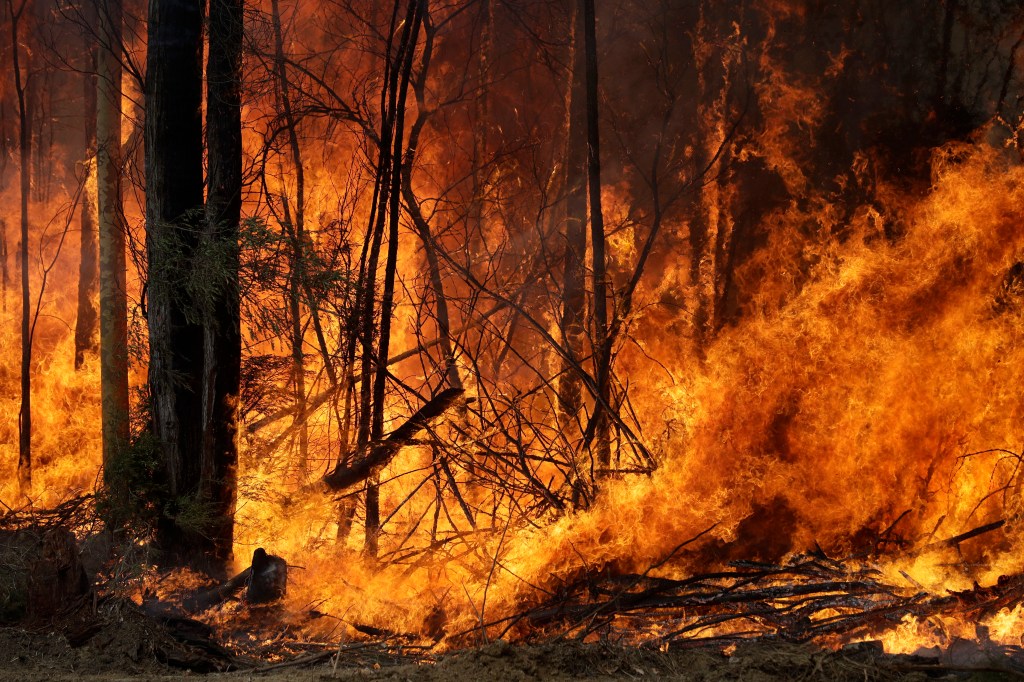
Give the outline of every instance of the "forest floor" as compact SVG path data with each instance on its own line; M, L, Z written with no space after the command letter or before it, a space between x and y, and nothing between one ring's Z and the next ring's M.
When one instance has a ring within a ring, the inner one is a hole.
M159 641L161 634L141 619L127 616L123 621L92 635L87 643L74 647L64 634L20 628L0 628L0 679L33 682L49 680L151 681L188 678L223 682L231 680L265 680L270 682L419 680L424 682L492 680L669 680L774 682L784 680L916 680L989 680L1024 679L1024 669L1016 658L957 660L935 656L895 656L884 654L875 643L859 644L835 652L806 645L762 641L741 643L727 656L716 646L662 652L602 644L583 644L567 641L521 646L498 641L478 648L463 650L410 663L407 658L348 652L337 661L321 656L315 665L288 663L243 666L234 672L201 674L177 668L183 661L169 660Z
M0 619L9 625L0 628L0 680L72 680L133 681L173 679L299 681L341 680L446 682L552 680L668 680L773 682L787 680L857 681L886 680L1024 680L1024 647L990 642L985 628L979 626L977 639L951 639L945 649L920 650L916 655L887 655L877 641L854 643L837 650L787 642L783 631L745 640L674 641L668 651L617 645L603 640L586 644L565 637L522 646L501 641L442 653L414 636L374 629L375 635L338 644L310 642L300 632L289 633L288 619L281 618L273 605L249 607L248 616L219 621L232 631L223 634L165 602L146 601L141 605L113 595L99 596L87 582L53 580L62 557L82 571L72 560L79 555L70 532L46 535L14 534L0 548ZM1021 601L1014 581L999 581L1006 589L988 597ZM974 603L962 599L956 602L966 609ZM22 555L37 558L27 564Z

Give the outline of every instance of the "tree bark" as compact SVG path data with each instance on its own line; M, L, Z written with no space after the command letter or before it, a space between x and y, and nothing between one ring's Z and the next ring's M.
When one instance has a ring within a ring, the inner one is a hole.
M204 373L202 487L201 498L209 502L214 521L207 532L212 543L213 559L228 566L232 558L233 522L235 506L241 347L238 275L239 265L239 224L241 216L242 169L241 96L241 58L243 31L243 0L209 0L209 54L207 68L207 125L208 191L206 210L206 246L224 260L217 264L211 307L207 312L204 328L205 369Z
M572 2L572 68L570 76L565 165L566 188L565 221L566 244L563 278L563 301L561 329L568 359L564 361L558 386L559 396L558 404L563 428L576 424L582 404L582 388L578 370L580 358L584 356L586 307L585 264L587 246L586 131L586 103L585 98L586 66L584 44L583 12L578 2Z
M611 355L607 298L607 281L605 261L605 240L601 193L600 140L598 110L598 71L596 41L596 24L594 0L583 0L584 28L586 56L586 85L587 161L590 208L591 242L593 269L594 348L596 381L598 394L588 432L593 430L596 456L598 467L606 469L610 463L610 422L606 406L610 406L610 373Z
M87 2L83 9L89 29L85 37L87 62L83 75L84 93L86 157L85 170L86 182L80 209L81 233L77 312L75 334L75 369L81 369L87 354L95 354L98 347L97 329L98 317L95 301L98 289L98 263L96 221L96 196L90 189L88 178L93 171L96 152L97 100L97 83L96 68L98 47L92 39L91 33L96 27L96 5Z
M298 123L293 115L279 5L278 0L272 0L271 9L275 46L275 72L289 150L292 160L295 183L295 209L291 210L287 193L282 191L281 200L283 205L284 227L288 230L291 244L291 270L289 278L289 313L291 320L291 329L293 389L296 407L293 427L298 430L298 459L296 468L302 478L306 475L308 455L308 434L306 400L304 349L301 297L305 275L304 239L305 187L304 171L296 127ZM325 356L326 367L330 365Z
M30 333L30 296L28 262L29 216L29 202L31 187L31 154L32 133L27 106L29 84L27 75L23 79L19 41L19 25L27 0L16 11L12 0L7 0L10 11L13 77L18 106L20 128L19 143L20 177L20 222L21 232L20 255L22 302L21 333L21 399L19 415L19 457L17 470L20 490L23 495L30 495L32 478L31 437L31 367L32 341Z
M202 63L202 0L149 0L147 74L145 91L146 203L150 355L149 376L152 425L161 452L163 482L169 495L157 529L157 539L168 563L206 568L204 555L215 552L214 543L201 527L210 522L212 509L204 508L199 485L202 473L203 421L204 333L192 288L199 285L192 270L203 224Z
M121 187L121 100L122 78L121 52L123 11L121 0L105 0L99 7L99 35L102 42L97 57L96 137L97 141L97 195L100 271L100 350L104 483L116 499L120 500L125 492L117 479L118 461L129 442L129 400L125 231Z

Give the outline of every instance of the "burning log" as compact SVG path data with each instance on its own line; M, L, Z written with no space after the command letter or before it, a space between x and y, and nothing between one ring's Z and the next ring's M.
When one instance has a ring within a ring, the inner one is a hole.
M368 453L353 464L339 462L335 469L322 479L329 489L336 491L341 490L366 480L377 470L384 466L428 424L430 420L447 411L464 392L464 389L449 388L443 391L429 400L403 424L386 437L383 441L370 446Z
M183 608L189 613L199 613L227 601L243 589L249 581L252 571L251 567L248 567L224 583L198 593L187 598L183 602Z

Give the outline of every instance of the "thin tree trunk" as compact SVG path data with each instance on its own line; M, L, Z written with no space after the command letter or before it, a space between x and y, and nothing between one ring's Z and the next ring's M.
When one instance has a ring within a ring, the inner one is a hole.
M604 224L601 202L601 177L598 114L598 70L596 44L596 26L594 0L583 0L586 59L586 104L588 160L587 164L589 189L592 257L593 264L595 369L598 394L592 418L597 465L606 470L610 463L610 422L606 406L610 406L610 373L611 353L609 334Z
M587 244L587 191L586 187L587 161L586 151L587 137L586 102L585 98L586 64L584 45L584 14L577 2L573 2L574 7L571 13L573 28L572 51L573 55L570 79L565 160L566 196L565 213L566 247L564 259L563 286L563 303L561 329L568 359L564 361L558 387L560 420L564 429L578 424L578 415L582 405L582 388L578 370L580 359L584 356L586 292L585 287L585 264Z
M395 0L385 55L385 70L380 102L381 128L377 169L371 214L361 261L361 292L359 306L361 313L360 336L360 360L359 416L356 440L357 449L361 449L373 440L376 404L374 400L375 368L377 357L374 351L374 340L378 327L375 312L379 258L384 234L390 177L396 163L391 157L391 142L394 131L395 104L394 99L398 74L397 64L392 64L392 37L395 33L401 0ZM365 497L364 550L372 556L376 555L379 530L379 493L376 476L371 476L367 481ZM410 28L407 20L404 25L402 41ZM410 0L409 11L415 0Z
M21 359L21 399L19 415L19 449L18 476L21 493L26 496L30 494L32 481L31 431L31 370L32 340L30 334L30 299L28 257L29 219L29 200L31 189L31 150L32 132L26 105L28 85L21 72L18 24L25 6L25 1L16 11L12 0L8 0L11 23L12 59L14 82L18 105L20 129L19 148L21 192L20 197L21 242L20 247L22 302L21 337L22 354Z
M944 0L945 8L943 18L941 49L934 96L934 100L937 106L945 106L947 98L947 90L949 66L952 50L952 37L958 9L958 0Z
M454 343L451 331L450 316L439 260L430 227L423 215L419 202L413 190L411 173L421 132L427 121L429 112L425 99L426 78L433 49L433 36L427 31L425 38L419 73L413 86L417 107L417 116L411 127L406 147L407 151L402 164L401 191L408 211L423 245L428 267L428 274L435 301L435 315L437 327L437 340L441 356L441 363L449 388L462 389L463 383L455 358ZM475 195L474 203L478 204L480 197ZM474 144L483 144L479 140Z
M7 105L5 98L0 97L0 191L5 190L7 183L7 175L8 161L13 152L8 148L9 141L13 136L8 133L10 122ZM0 274L2 290L2 309L6 314L9 282L8 251L7 224L6 219L0 216ZM0 74L11 68L5 57L5 50L0 56Z
M291 319L294 399L296 406L294 424L298 430L298 453L297 469L303 478L307 473L308 443L304 351L301 297L305 281L304 230L305 187L304 170L296 126L297 122L293 114L278 0L271 1L275 46L275 67L283 119L296 183L295 209L291 210L286 193L282 193L283 212L291 243L291 269L289 281L289 310Z
M81 369L87 354L95 354L98 346L97 330L98 316L95 300L98 289L98 263L96 223L96 196L90 189L88 177L93 171L96 147L97 105L97 87L96 66L98 49L88 32L85 39L87 43L88 66L83 73L85 118L86 162L86 181L80 209L81 228L78 300L75 335L75 369ZM82 10L87 13L87 21L90 29L95 31L96 23L95 5L88 2Z
M204 350L203 460L201 470L201 497L209 502L215 522L208 531L213 545L213 558L228 568L232 558L233 524L235 508L241 344L238 276L239 266L239 227L242 197L241 58L243 34L243 0L209 0L209 54L207 68L207 120L208 192L206 208L206 237L213 253L222 254L223 262L217 264L218 278L204 330Z
M363 299L363 357L360 427L357 444L376 442L382 439L387 377L387 366L397 267L399 214L403 167L404 115L416 45L420 29L427 7L425 0L410 0L393 63L390 41L387 47L387 64L381 101L382 123L374 212L371 222L372 242L366 269L366 283L375 283L379 253L386 231L388 243L383 275L377 347L375 353L372 347L375 316L371 313L375 307L372 295L375 285L370 285L370 295ZM364 550L368 556L376 556L380 529L379 498L376 475L368 480L365 502L366 508ZM400 0L396 0L392 26L396 24Z
M96 114L97 158L97 192L100 274L100 346L104 482L115 500L122 501L126 492L117 477L118 462L129 441L129 401L125 230L122 199L121 108L122 68L120 57L123 13L121 0L107 0L99 5L99 35L102 43L98 52Z

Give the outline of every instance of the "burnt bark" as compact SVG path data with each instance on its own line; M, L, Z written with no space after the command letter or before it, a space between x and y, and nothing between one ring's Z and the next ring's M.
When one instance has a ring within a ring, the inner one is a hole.
M566 189L565 220L566 247L564 261L561 330L568 359L564 361L558 387L559 407L563 428L576 423L582 404L582 383L578 374L579 363L584 354L586 333L586 304L587 196L586 175L587 171L586 66L586 52L584 48L584 14L578 2L573 2L574 8L571 14L573 18L572 67L570 78L565 165Z
M404 19L400 22L401 0L396 0L392 16L390 37L400 28L397 45L390 39L387 44L385 70L380 102L381 122L373 203L360 269L361 290L358 306L361 318L359 326L361 361L359 399L359 416L356 440L357 450L383 438L384 409L391 322L393 311L398 249L398 223L401 194L405 129L404 116L417 40L427 8L426 0L409 0ZM380 528L379 495L374 474L367 479L364 551L371 556L376 556ZM387 248L383 272L378 276L381 251L386 238ZM376 300L379 276L381 297L379 309Z
M201 498L209 503L213 521L208 529L213 559L226 565L231 562L235 502L240 382L241 344L238 275L242 180L241 61L243 30L243 0L211 0L209 7L209 55L207 69L207 119L208 193L206 207L205 251L216 256L211 295L204 326L203 444L201 470Z
M341 490L371 478L377 470L386 465L397 453L402 446L409 444L414 437L427 426L428 422L450 408L463 395L464 390L460 388L448 388L432 398L397 429L368 449L367 453L351 466L339 463L334 470L322 479L330 490Z
M20 257L22 304L21 331L21 399L19 415L19 456L17 470L20 490L23 495L30 494L32 482L31 431L31 369L32 341L30 331L30 297L28 263L29 215L29 200L31 188L31 163L32 139L31 120L26 106L31 96L28 76L23 76L21 64L21 48L19 44L19 24L28 2L23 2L16 10L12 0L7 0L10 14L13 76L20 125L19 140L20 184Z
M583 0L584 30L586 57L586 104L588 185L590 210L590 230L593 268L594 356L597 399L587 433L593 433L596 460L599 467L607 468L610 463L610 421L608 411L611 405L610 378L611 352L609 329L607 279L605 260L605 240L601 193L600 137L598 111L598 72L596 38L596 22L594 0Z
M204 567L206 554L214 552L215 544L200 528L213 510L203 508L200 486L202 471L203 423L204 332L192 288L196 285L191 269L196 255L203 221L202 66L202 0L151 0L148 24L145 139L146 145L146 212L148 271L148 313L150 352L149 382L153 431L160 446L162 482L167 492L165 511L158 522L157 539L168 563Z
M96 217L96 196L90 189L87 180L93 169L96 150L97 100L97 78L95 73L97 46L90 40L87 49L87 67L83 75L85 124L86 156L85 168L86 182L81 201L80 212L81 235L80 240L80 258L75 339L75 369L80 369L88 354L95 354L98 349L97 329L99 317L95 302L99 284ZM95 26L95 5L88 4L85 10L91 13L87 20L90 27Z
M305 373L304 336L302 317L302 294L306 280L305 267L305 178L302 156L297 134L297 122L293 109L278 0L272 0L271 7L275 49L275 71L278 99L295 182L294 211L286 191L281 193L281 200L283 216L282 225L288 234L291 248L291 259L288 286L289 315L291 324L292 376L295 411L292 428L298 431L298 457L296 468L302 478L306 475L308 455L308 436ZM334 372L327 354L315 306L311 305L310 314L322 346L327 372Z

